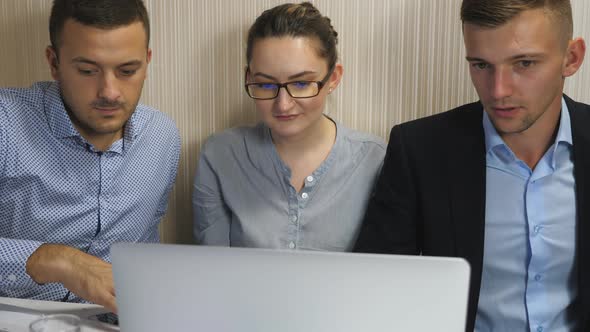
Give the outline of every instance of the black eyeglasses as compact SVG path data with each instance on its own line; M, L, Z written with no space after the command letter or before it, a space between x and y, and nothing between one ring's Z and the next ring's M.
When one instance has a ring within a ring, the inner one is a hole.
M278 96L280 89L284 87L289 95L293 98L309 98L317 96L326 83L333 72L335 66L332 66L325 77L320 81L311 81L301 80L282 83L262 82L258 83L254 82L245 84L245 88L247 93L251 98L259 100L267 100L276 98ZM249 72L249 68L246 69L246 79Z

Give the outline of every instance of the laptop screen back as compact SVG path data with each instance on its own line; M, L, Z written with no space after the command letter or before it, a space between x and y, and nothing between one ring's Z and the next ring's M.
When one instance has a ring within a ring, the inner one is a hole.
M469 278L469 266L464 260L451 258L315 252L300 252L254 249L152 244L117 244L112 248L113 266L121 331L255 331L259 332L394 331L463 331L465 327Z

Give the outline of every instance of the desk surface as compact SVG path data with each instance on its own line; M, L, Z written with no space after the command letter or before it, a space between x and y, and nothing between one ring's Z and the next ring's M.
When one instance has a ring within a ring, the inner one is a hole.
M119 331L119 327L89 319L89 317L99 314L107 312L103 307L96 305L33 300L0 297L0 332L29 332L28 327L30 322L43 315L60 313L64 313L78 315L82 320L81 332L112 332Z

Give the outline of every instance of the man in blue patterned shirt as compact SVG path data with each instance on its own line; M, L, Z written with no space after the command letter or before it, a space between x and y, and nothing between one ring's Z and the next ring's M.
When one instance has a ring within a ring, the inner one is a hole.
M159 240L158 225L165 212L168 196L176 176L180 147L178 132L172 120L158 111L138 103L151 56L149 45L149 21L143 2L135 0L54 0L50 20L51 45L46 48L46 56L55 82L40 82L27 89L0 89L0 296L63 301L88 301L100 304L116 312L109 248L114 242L155 242Z

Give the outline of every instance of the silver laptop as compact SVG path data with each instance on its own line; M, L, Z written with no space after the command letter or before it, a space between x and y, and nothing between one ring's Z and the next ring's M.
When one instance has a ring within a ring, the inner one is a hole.
M163 331L195 331L216 332L220 331L295 332L461 331L465 329L470 268L463 259L343 253L280 251L275 250L155 244L117 244L112 249L114 276L121 330L130 332Z

